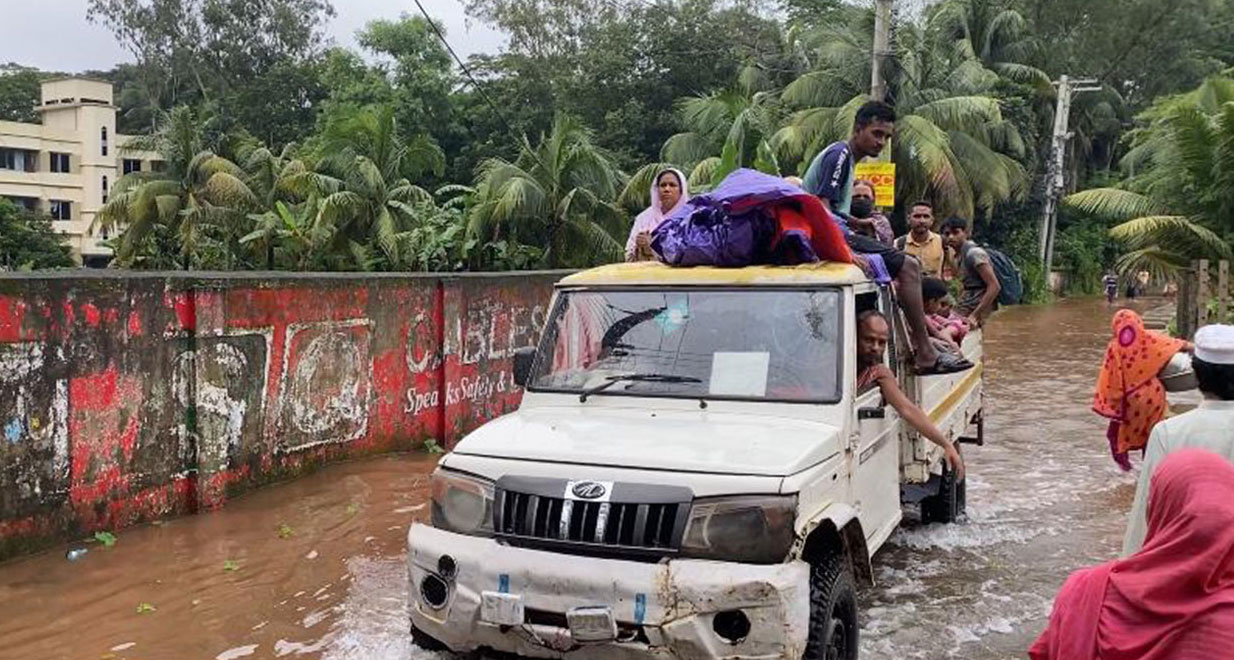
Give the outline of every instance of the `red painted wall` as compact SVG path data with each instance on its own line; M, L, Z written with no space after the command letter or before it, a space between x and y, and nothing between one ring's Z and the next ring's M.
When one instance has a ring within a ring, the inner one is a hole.
M415 449L431 438L447 447L485 421L516 408L522 394L511 379L512 351L535 344L558 273L431 275L341 275L129 274L108 272L95 275L0 275L0 475L0 560L54 540L222 505L230 495L272 480L293 476L324 462L382 452Z

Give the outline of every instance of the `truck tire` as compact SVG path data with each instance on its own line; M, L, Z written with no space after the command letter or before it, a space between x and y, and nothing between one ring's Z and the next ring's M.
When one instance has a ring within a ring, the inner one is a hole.
M950 467L944 462L940 483L939 492L935 495L929 496L921 501L921 516L924 523L937 522L947 524L955 522L966 512L966 484L964 480L957 481Z
M450 649L444 644L438 640L428 635L419 629L412 623L410 629L412 645L421 649L428 651L449 651Z
M812 565L810 576L810 618L808 638L803 660L857 660L859 633L857 618L857 604L855 584L847 558L843 554L832 552Z

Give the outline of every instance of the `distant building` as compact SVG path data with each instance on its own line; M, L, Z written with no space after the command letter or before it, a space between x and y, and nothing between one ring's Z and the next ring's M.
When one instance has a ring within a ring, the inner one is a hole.
M158 171L164 163L156 153L126 151L124 147L131 137L115 133L116 111L111 83L81 78L68 78L42 83L41 104L35 110L41 115L42 123L34 124L0 121L0 195L34 212L51 216L53 229L62 233L75 256L86 266L104 266L111 260L111 250L100 243L109 236L91 225L117 179L132 171Z

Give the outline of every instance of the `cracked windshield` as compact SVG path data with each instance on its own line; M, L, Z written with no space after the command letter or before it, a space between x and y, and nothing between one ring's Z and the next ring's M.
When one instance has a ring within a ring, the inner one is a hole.
M499 658L741 660L1216 660L1234 656L1234 104L1234 0L0 0L0 660L495 660Z
M835 401L838 397L840 291L773 291L745 294L738 291L679 290L658 292L618 291L575 291L562 294L549 322L538 371L529 384L532 391L582 392L683 397L720 397L790 401Z

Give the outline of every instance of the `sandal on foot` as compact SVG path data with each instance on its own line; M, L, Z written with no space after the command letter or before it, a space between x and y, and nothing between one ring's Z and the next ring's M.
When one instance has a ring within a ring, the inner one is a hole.
M918 368L916 371L917 375L922 376L941 375L961 372L973 368L974 364L968 360L949 352L940 352L936 361L932 366L924 368Z

